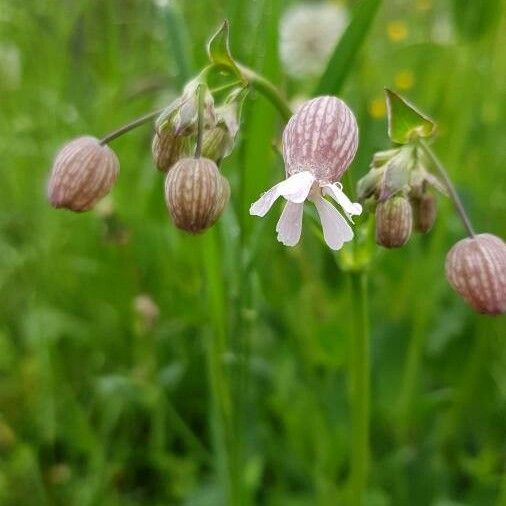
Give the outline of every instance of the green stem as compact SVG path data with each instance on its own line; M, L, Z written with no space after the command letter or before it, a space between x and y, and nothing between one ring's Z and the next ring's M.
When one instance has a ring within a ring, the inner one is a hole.
M466 212L462 202L451 180L447 171L442 163L433 151L424 140L419 140L419 144L433 164L443 179L449 193L451 199L470 237L475 237L475 232L470 220Z
M238 436L235 430L234 417L234 406L232 400L232 388L226 368L225 359L227 348L226 307L220 258L217 243L217 229L212 229L204 237L204 243L202 248L203 260L206 272L210 315L212 326L212 335L207 352L208 371L211 389L212 419L212 427L218 462L218 470L222 480L226 494L226 505L231 506L241 505L242 487L241 470L238 464Z
M354 506L364 506L369 462L369 409L370 387L370 361L367 282L367 273L362 272L351 272L349 276L353 323L353 330L351 344L351 362L350 379L352 440L351 455L350 486L350 503Z
M285 98L281 94L274 84L269 81L268 79L245 66L238 64L241 73L250 86L258 91L266 98L267 98L278 111L283 119L283 120L288 121L293 113L290 106Z
M402 442L406 440L410 426L412 404L418 381L419 373L422 363L424 346L426 334L426 326L428 318L428 308L425 304L416 314L413 329L409 344L401 385L401 391L398 402L399 424L399 435Z
M131 121L119 128L109 133L100 140L100 145L105 145L128 132L148 122L156 117L162 113L164 109L161 109L156 111L151 112Z
M204 130L204 105L205 93L204 84L199 84L197 93L198 97L197 134L197 137L195 151L195 158L201 158L203 136Z
M292 114L291 108L286 100L272 83L263 76L244 66L240 65L239 67L244 78L250 86L258 91L274 105L284 120L288 121ZM162 113L166 108L151 112L131 121L117 129L107 134L100 140L100 144L105 145L134 129L150 121ZM204 94L200 85L199 92L199 136L197 143L195 156L199 158L202 139L201 137L203 129L200 124L203 115L200 112L203 107ZM216 70L224 70L232 73L230 67L223 65L211 64L204 68L199 75L201 80L204 82L211 71Z

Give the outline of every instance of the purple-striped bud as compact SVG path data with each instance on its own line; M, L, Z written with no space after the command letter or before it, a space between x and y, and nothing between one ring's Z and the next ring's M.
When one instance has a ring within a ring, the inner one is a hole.
M494 235L485 233L461 240L451 248L446 258L445 270L447 278L450 284L477 312L489 314L501 314L506 312L506 245L502 239Z
M283 153L286 171L288 176L304 171L309 171L321 182L333 183L339 180L354 158L358 144L358 127L354 114L344 102L336 97L325 96L315 98L304 103L290 119L283 133Z
M429 192L425 192L419 197L413 197L411 201L413 209L414 219L414 227L417 232L426 233L430 231L435 221L437 214L437 201L434 195Z
M165 186L165 198L168 209L175 225L181 229L193 233L199 233L208 228L216 222L228 202L230 195L230 188L227 179L221 175L215 163L211 160L204 158L184 158L177 162L167 175Z
M98 139L90 136L84 136L75 139L63 146L56 156L49 181L47 191L48 199L51 205L56 208L64 208L74 211L85 211L90 209L110 191L117 178L119 171L119 162L114 152L106 145L101 145Z
M152 142L152 155L155 166L162 172L168 172L173 165L181 158L189 155L191 150L191 143L189 137L174 134L171 128L166 128L166 129L155 132Z
M413 219L411 206L407 198L400 195L392 197L385 201L378 204L376 210L376 241L378 245L388 248L397 248L402 246L407 243L411 235Z

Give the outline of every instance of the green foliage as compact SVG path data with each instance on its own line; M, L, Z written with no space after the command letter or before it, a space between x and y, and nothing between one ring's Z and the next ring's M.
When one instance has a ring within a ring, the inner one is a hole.
M392 142L399 144L406 144L418 138L423 138L430 137L433 133L435 129L435 123L418 110L404 98L389 89L385 89L388 115L388 134Z
M364 0L355 7L352 20L340 41L337 45L329 61L328 65L319 82L315 90L315 95L334 94L339 94L347 76L349 75L351 68L369 31L370 27L383 0Z
M208 43L207 50L208 55L211 62L217 65L222 65L228 68L234 72L238 79L242 79L242 75L236 63L233 58L230 50L229 35L229 22L225 20L219 29L210 39Z
M232 183L232 201L218 227L202 237L187 236L171 226L162 199L163 180L150 161L151 128L146 125L111 144L121 160L121 175L111 197L112 209L77 215L48 208L43 190L56 148L69 138L85 133L100 136L140 114L163 107L179 93L184 80L207 64L206 39L225 18L230 19L233 57L268 76L292 99L318 84L287 80L278 61L278 24L283 11L294 2L281 0L169 1L179 33L168 29L163 2L111 1L0 0L0 442L0 505L5 506L110 506L223 505L227 493L222 448L231 448L243 474L242 504L302 506L345 504L351 447L349 364L351 345L350 315L355 309L343 271L307 228L299 247L287 249L274 240L278 207L261 221L248 216L249 204L283 175L283 165L275 148L283 124L272 105L255 92L246 102L236 150L220 167ZM448 202L441 197L436 225L428 236L412 238L408 246L396 252L375 252L369 272L371 343L371 456L366 505L503 505L506 498L504 448L506 420L506 329L504 317L492 319L475 315L450 289L443 276L444 254L464 233ZM505 145L503 139L505 100L501 78L506 70L504 16L480 25L480 36L456 40L457 20L452 18L453 0L405 2L384 1L371 22L341 42L331 61L322 93L338 92L357 113L361 136L359 153L349 173L354 182L366 173L373 153L389 147L382 95L384 85L400 91L431 114L439 125L435 148L451 172L478 229L506 237ZM140 294L148 294L159 309L158 317L138 308ZM232 397L239 400L225 420L212 407ZM391 22L405 24L406 38L393 41ZM225 391L217 400L211 396L212 381ZM347 2L359 12L376 2ZM476 2L484 12L495 2ZM211 359L222 375L211 375Z

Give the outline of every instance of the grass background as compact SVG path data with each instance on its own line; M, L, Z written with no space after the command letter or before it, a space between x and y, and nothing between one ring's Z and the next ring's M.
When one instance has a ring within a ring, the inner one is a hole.
M351 454L348 383L351 301L346 280L332 255L306 227L301 245L291 250L274 241L275 211L262 221L248 216L249 203L282 176L282 164L272 148L282 126L272 106L255 93L247 103L236 151L222 166L232 185L232 201L217 228L198 238L178 232L169 222L163 201L162 179L150 162L151 127L146 126L112 143L122 163L120 180L112 193L113 215L90 213L79 215L51 210L45 201L44 186L55 150L67 139L87 132L99 136L138 115L171 101L187 77L205 64L205 41L225 17L231 21L233 55L268 76L292 97L309 93L318 83L288 81L278 61L278 22L289 0L202 0L170 2L168 9L146 0L0 0L0 504L7 506L58 505L225 505L220 434L239 447L245 504L286 505L342 505ZM445 253L464 233L449 203L442 201L434 230L397 251L375 250L369 281L372 361L371 458L367 505L506 505L506 327L504 319L476 316L448 287L443 271ZM360 151L350 171L356 181L366 170L373 151L389 147L381 96L384 85L402 92L438 121L440 130L434 147L450 170L477 229L506 237L505 126L506 27L505 6L501 0L384 0L372 25L349 47L351 60L335 90L355 109L361 129ZM138 294L149 294L160 310L153 324L140 317L134 302ZM213 408L234 399L231 420L220 420ZM233 387L221 397L211 396L209 386L229 379ZM208 372L213 360L222 368L218 379ZM349 1L352 16L360 2Z

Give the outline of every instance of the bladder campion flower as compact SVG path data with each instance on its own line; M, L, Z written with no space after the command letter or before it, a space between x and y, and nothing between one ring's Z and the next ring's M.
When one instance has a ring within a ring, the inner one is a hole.
M491 234L485 233L461 240L452 247L447 256L445 266L446 276L451 286L478 312L489 314L500 314L506 312L506 245L502 239Z
M328 195L339 204L350 221L352 216L361 214L362 208L360 204L351 202L342 190L339 180L354 158L358 143L358 128L354 115L344 102L336 97L326 96L315 98L305 102L289 121L283 133L283 154L287 178L266 192L250 207L250 214L264 217L278 197L283 196L287 201L276 228L279 241L288 246L297 245L301 235L303 204L306 199L312 201L316 206L323 228L324 239L330 248L337 250L346 242L353 238L353 232L346 220L323 195Z
M119 162L114 152L106 145L102 145L96 137L84 136L75 139L63 146L56 156L49 181L47 190L48 200L54 208L64 208L74 211L85 211L90 209L110 191L117 178L119 171Z

